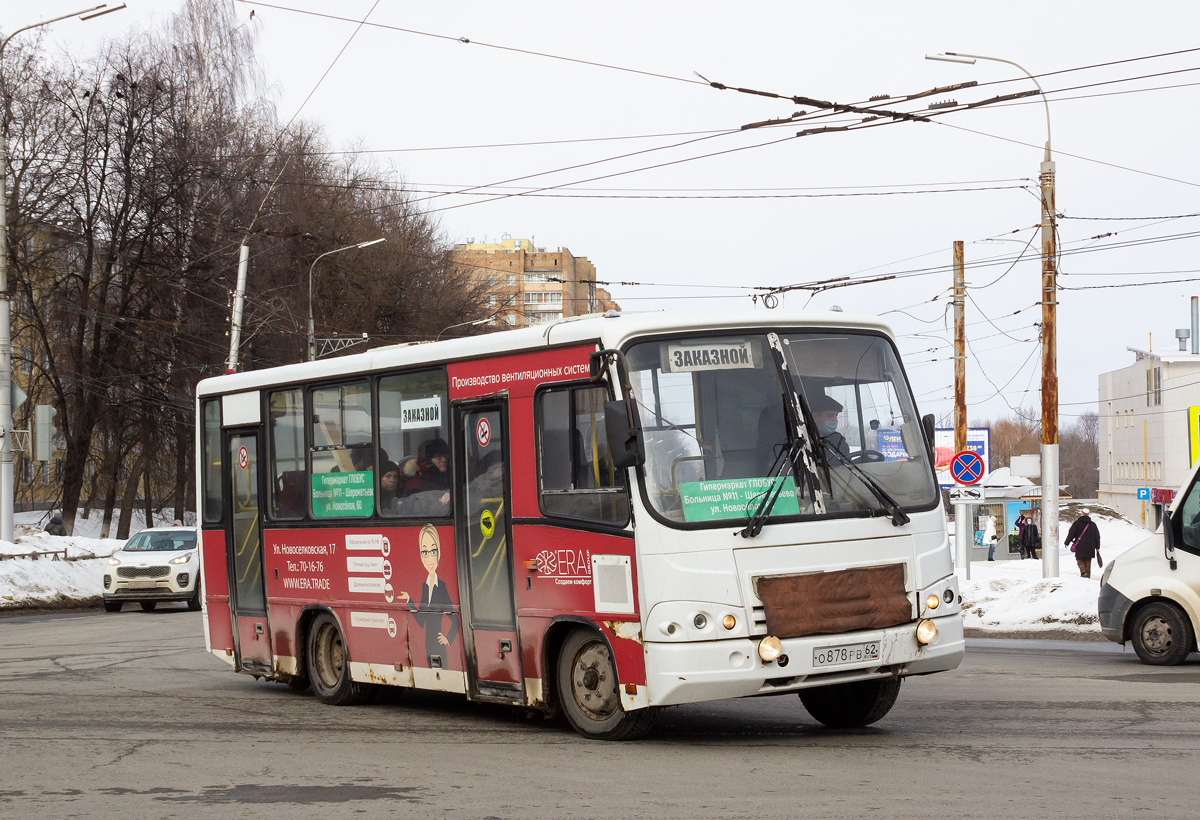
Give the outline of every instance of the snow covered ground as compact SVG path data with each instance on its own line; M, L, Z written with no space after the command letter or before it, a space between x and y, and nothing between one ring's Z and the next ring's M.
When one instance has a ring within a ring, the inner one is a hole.
M1100 571L1093 563L1093 578L1080 578L1073 554L1061 544L1079 505L1066 504L1063 510L1060 537L1059 578L1042 579L1041 561L973 562L970 582L959 576L964 602L964 621L966 628L996 633L1027 632L1061 633L1067 631L1099 637L1096 609ZM114 539L100 539L100 514L94 512L90 520L78 519L72 536L54 537L41 531L48 518L46 513L18 513L16 517L16 543L0 542L0 556L65 549L72 561L20 558L0 561L0 609L18 607L50 607L99 600L104 560L124 542ZM1093 505L1093 517L1101 536L1101 551L1106 563L1150 535L1143 528ZM142 529L142 516L135 514L131 533Z
M1101 571L1093 561L1091 579L1080 577L1074 555L1062 544L1080 505L1064 505L1059 538L1059 578L1042 578L1042 561L1030 559L1000 562L971 562L971 581L964 580L964 573L959 571L960 587L963 597L964 624L965 628L999 633L1010 632L1073 632L1101 636L1097 613L1097 601ZM1145 529L1118 516L1112 510L1091 505L1091 516L1101 536L1101 554L1106 564L1151 535Z

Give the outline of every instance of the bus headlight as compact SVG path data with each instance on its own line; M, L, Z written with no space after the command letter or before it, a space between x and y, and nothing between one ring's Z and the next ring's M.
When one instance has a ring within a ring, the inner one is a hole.
M925 601L928 610L935 610L941 605L941 599L939 595L935 594L930 594Z
M937 628L934 622L928 619L923 619L918 625L916 632L916 638L919 644L923 646L930 644L937 636Z
M759 643L758 650L761 659L765 662L771 662L777 659L782 653L782 645L780 639L774 636L767 636Z
M731 614L726 614L723 618L722 623L723 627L728 630L732 630L736 625L736 618Z

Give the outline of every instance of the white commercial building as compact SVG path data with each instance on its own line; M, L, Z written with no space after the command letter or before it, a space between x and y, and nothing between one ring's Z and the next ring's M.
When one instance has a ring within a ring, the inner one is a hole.
M1099 375L1099 502L1110 506L1126 517L1150 529L1158 528L1163 511L1191 469L1196 441L1196 420L1200 412L1200 355L1180 351L1167 353L1128 347L1136 358L1132 365ZM1148 491L1149 499L1139 499L1139 490Z

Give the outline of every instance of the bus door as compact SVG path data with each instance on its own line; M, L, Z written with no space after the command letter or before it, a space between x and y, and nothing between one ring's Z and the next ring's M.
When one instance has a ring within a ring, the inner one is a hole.
M513 559L511 547L510 499L506 435L507 407L502 401L456 407L456 447L460 477L458 484L458 560L462 614L470 691L473 696L523 701L524 691L517 634Z
M262 674L273 674L273 667L266 608L263 563L263 547L259 503L258 438L256 433L231 431L227 439L231 506L230 529L226 537L231 612L238 670Z

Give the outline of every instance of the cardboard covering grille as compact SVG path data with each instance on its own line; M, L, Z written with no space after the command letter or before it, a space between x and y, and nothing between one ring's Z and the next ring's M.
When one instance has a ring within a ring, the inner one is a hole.
M782 638L884 628L909 622L913 619L912 607L905 590L905 567L897 564L800 575L764 576L755 579L755 590L763 605L769 634Z

